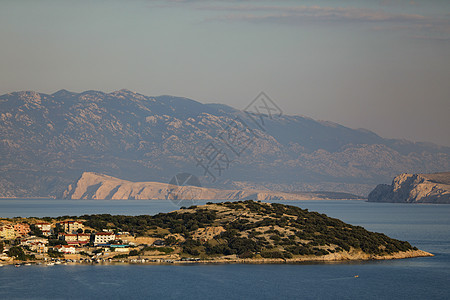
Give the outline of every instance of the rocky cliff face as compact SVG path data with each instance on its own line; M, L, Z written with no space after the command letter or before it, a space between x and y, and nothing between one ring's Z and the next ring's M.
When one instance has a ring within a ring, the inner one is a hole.
M273 200L319 200L330 199L326 194L320 193L290 193L276 192L265 190L224 190L191 186L179 186L156 182L132 182L97 173L89 172L85 172L76 182L68 186L63 195L63 199L110 199L114 200L143 199L194 200L245 200L249 199L266 201ZM346 195L353 199L358 198L353 195Z
M445 173L423 174L402 174L394 178L392 185L380 184L369 194L368 201L373 202L396 202L419 203L446 203L450 204L450 172L443 172Z
M267 189L281 191L343 191L365 195L379 182L385 181L400 173L407 172L427 173L450 170L450 148L429 144L382 138L368 130L355 130L333 123L313 120L307 117L284 115L264 119L263 129L243 112L224 105L200 103L186 98L166 96L150 97L126 90L109 93L94 91L75 93L62 90L53 94L46 94L34 92L16 92L0 96L0 197L59 196L66 187L86 171L96 172L137 182L147 181L168 182L175 174L186 172L196 175L206 187L225 189ZM227 155L229 161L213 183L196 160L205 149L212 145ZM240 140L252 140L237 156L224 141L226 131L234 119L241 128L247 125L250 130L243 132Z

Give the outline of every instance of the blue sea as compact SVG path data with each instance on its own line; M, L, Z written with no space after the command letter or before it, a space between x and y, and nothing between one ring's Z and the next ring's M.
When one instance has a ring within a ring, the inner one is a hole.
M355 225L360 225L371 231L383 232L391 237L408 241L420 249L433 253L434 257L418 258L386 261L316 264L308 263L301 264L245 265L240 264L198 265L88 265L24 266L17 268L6 266L0 268L0 299L137 299L141 298L154 299L450 299L450 205L371 203L360 201L287 201L282 203L294 205L323 213ZM0 217L29 216L52 216L103 213L133 215L168 212L178 208L169 201L129 200L125 201L29 199L0 199Z

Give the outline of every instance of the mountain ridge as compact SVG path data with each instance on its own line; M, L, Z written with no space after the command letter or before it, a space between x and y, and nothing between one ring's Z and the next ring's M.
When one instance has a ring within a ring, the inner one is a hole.
M378 185L368 196L368 202L389 202L412 203L439 203L450 204L450 172L440 172L442 173L424 174L400 174L394 178L391 185L383 184Z
M348 192L365 196L378 182L386 182L399 173L426 173L444 171L450 169L450 148L427 143L410 142L405 140L384 139L372 132L343 126L300 116L283 115L271 118L264 117L264 128L260 127L244 112L222 104L203 104L192 99L170 96L151 97L125 90L106 93L99 91L87 91L79 93L60 90L52 94L39 93L31 91L8 93L0 97L0 196L7 197L57 196L84 172L91 171L126 179L132 181L168 181L177 173L188 172L200 178L203 186L223 189L266 188L276 191L307 191L322 190ZM213 144L230 157L230 163L213 182L198 165L195 159L209 144ZM240 155L235 155L223 141L223 132L233 121L249 129L242 135L253 140Z

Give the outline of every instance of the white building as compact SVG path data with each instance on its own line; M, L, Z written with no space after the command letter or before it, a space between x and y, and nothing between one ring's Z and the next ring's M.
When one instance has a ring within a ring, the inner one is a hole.
M65 233L77 234L78 229L80 229L84 230L84 226L82 222L76 221L64 221L59 223L64 230Z
M43 222L39 222L41 223L36 223L35 226L39 228L42 232L42 234L46 236L50 236L52 231L51 228L51 224L49 223Z
M69 242L73 242L78 240L77 235L77 234L60 233L58 236L59 239L65 241L69 243Z
M49 242L47 238L44 238L32 236L32 237L25 238L21 240L21 245L25 246L26 245L30 245L34 243L39 243L48 244L48 242Z
M74 245L59 245L54 247L60 252L67 254L76 254L78 252Z
M34 251L38 253L46 253L48 252L48 248L46 244L45 243L35 242L37 243L33 243L29 244L29 246L30 250Z
M13 225L9 224L5 224L5 225L0 226L0 238L5 239L11 239L15 238L15 233Z
M105 244L115 240L116 239L116 235L114 233L106 232L99 232L94 234L94 245Z
M58 236L60 240L64 240L65 241L70 245L85 245L89 243L91 236L90 234L76 234L60 233Z

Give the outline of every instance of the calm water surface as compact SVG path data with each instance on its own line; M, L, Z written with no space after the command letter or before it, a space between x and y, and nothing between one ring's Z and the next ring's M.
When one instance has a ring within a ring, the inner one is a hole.
M383 232L392 237L408 241L419 248L434 253L435 257L387 261L325 264L267 265L163 265L69 266L59 265L51 267L41 266L25 266L18 268L6 266L0 268L0 299L93 299L106 298L121 299L125 298L182 299L450 299L450 205L427 205L376 203L357 201L290 201L283 202L327 214L355 225L360 225L371 231ZM137 215L172 211L178 208L168 201L102 201L34 200L0 199L0 217L27 216L52 216L103 213Z

